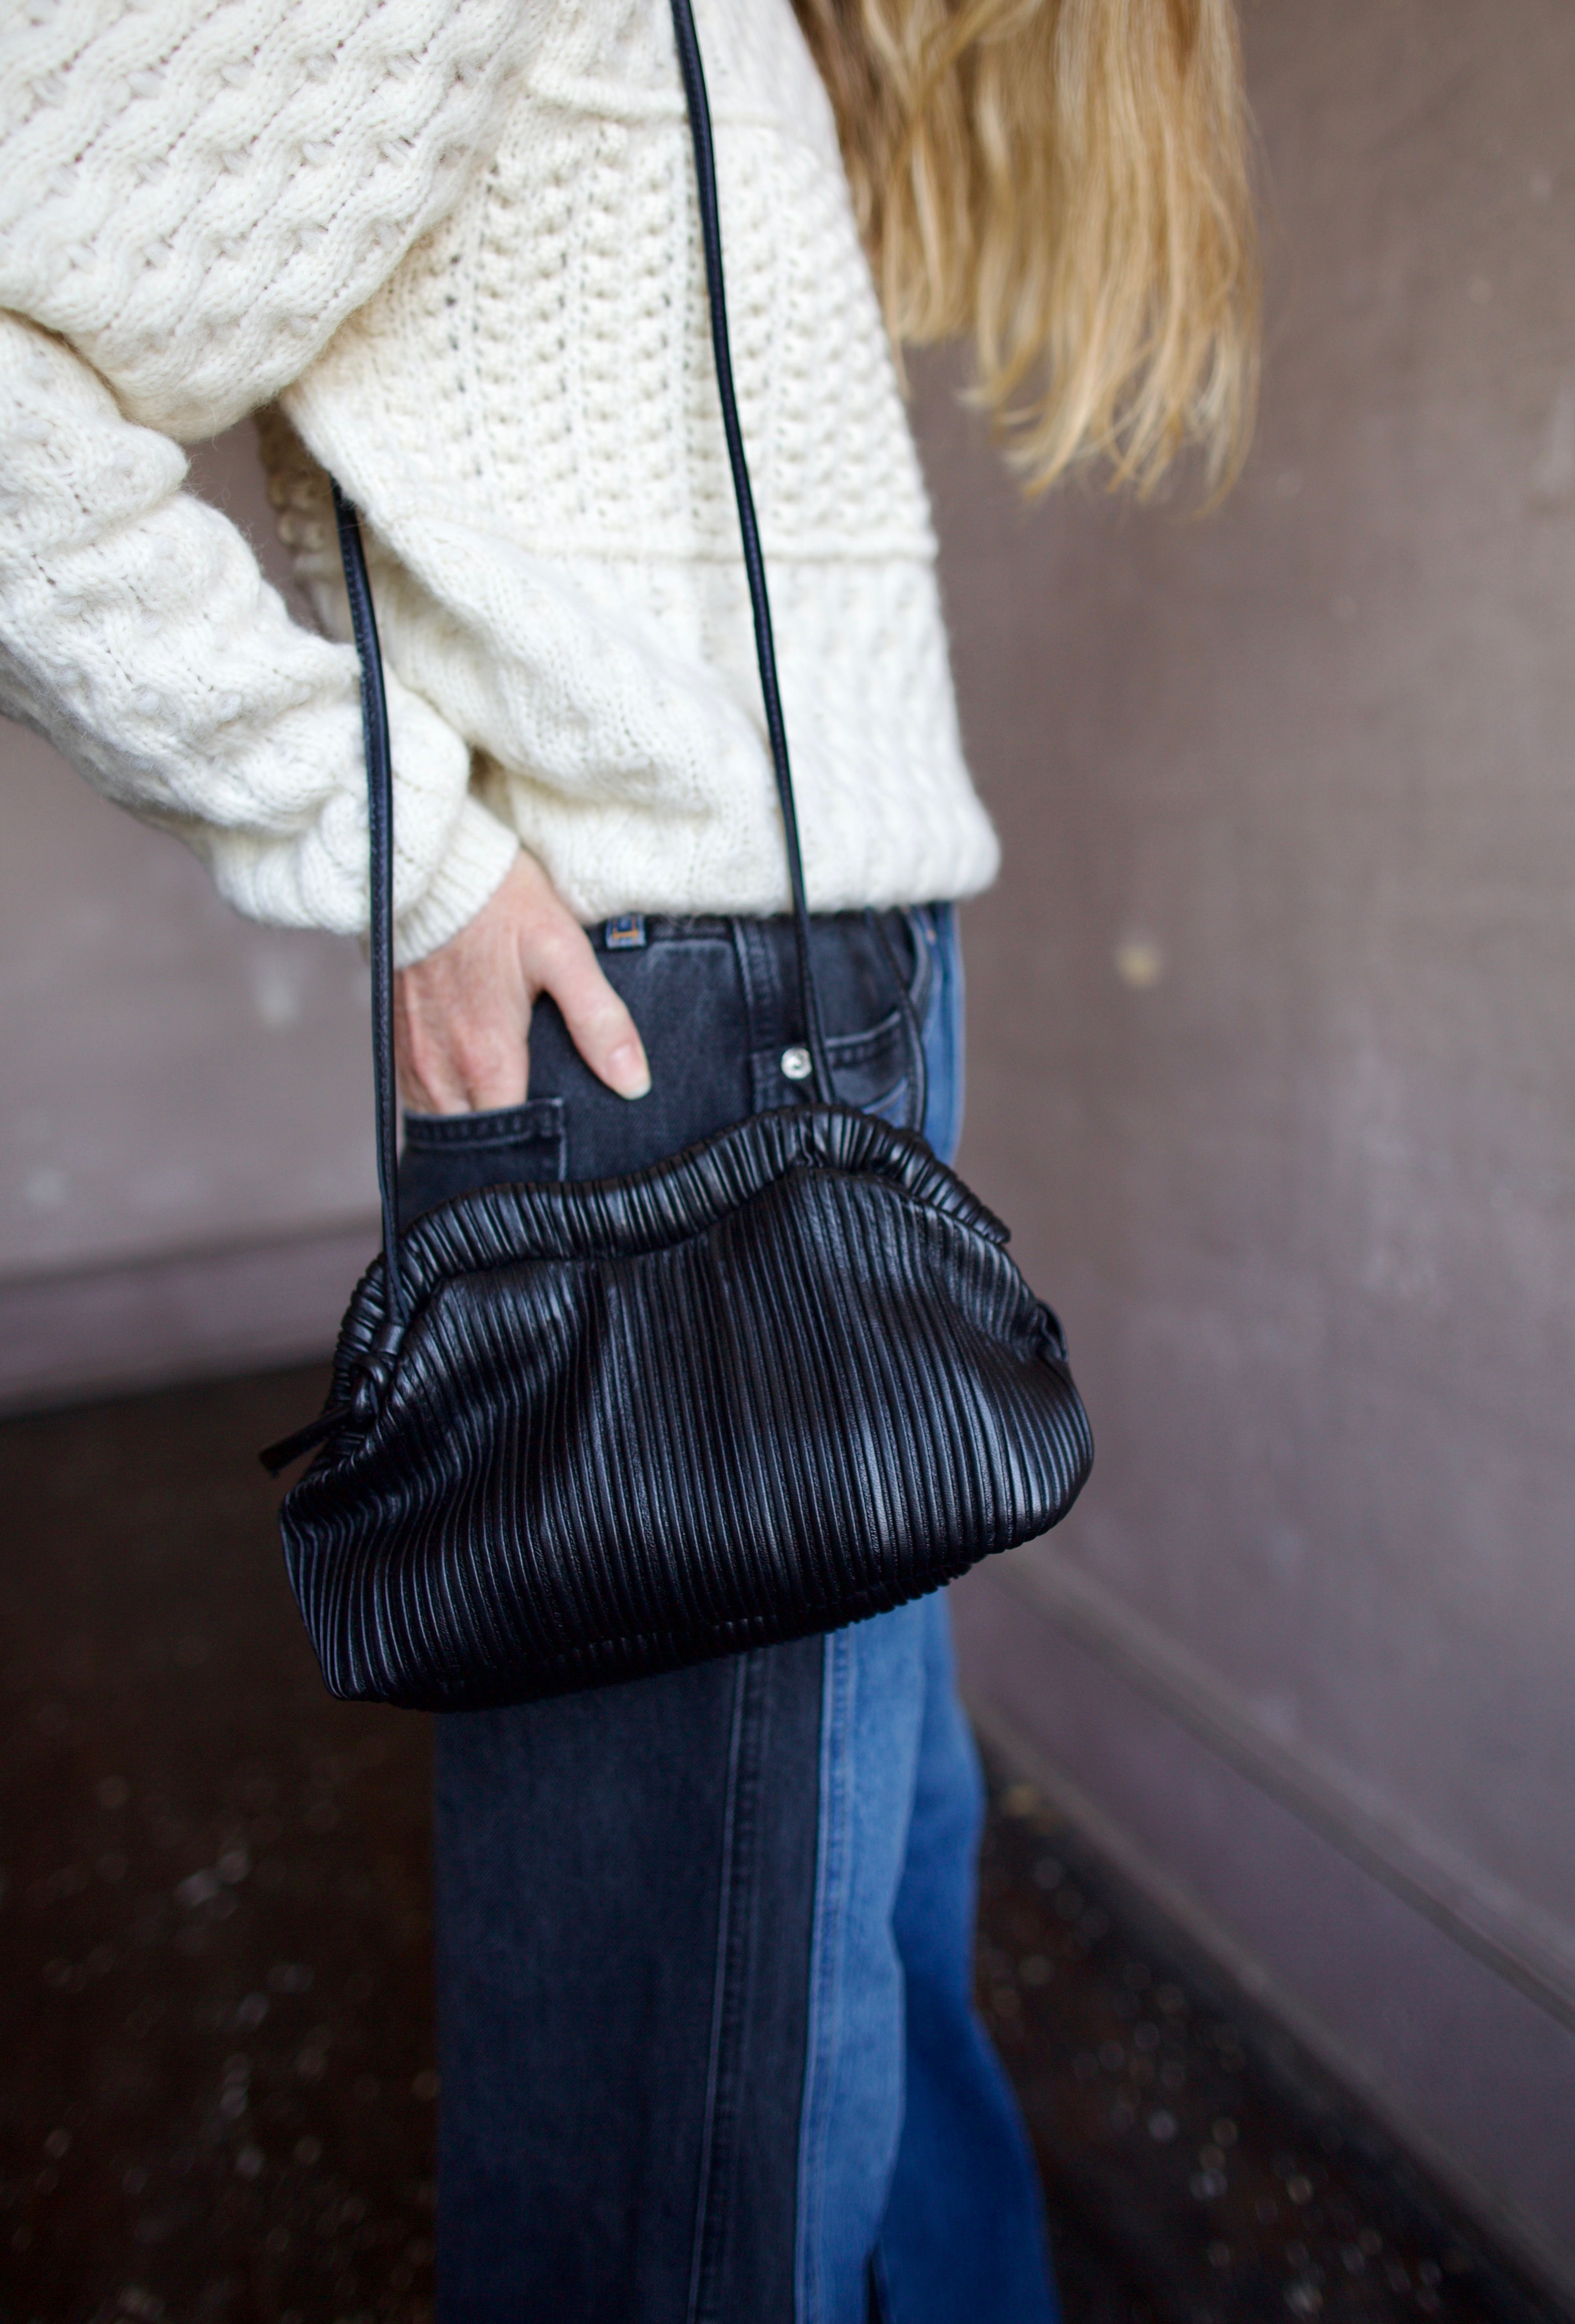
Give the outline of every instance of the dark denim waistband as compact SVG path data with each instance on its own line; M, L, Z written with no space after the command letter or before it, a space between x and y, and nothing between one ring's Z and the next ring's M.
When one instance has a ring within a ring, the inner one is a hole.
M606 921L589 931L603 967L638 1023L652 1068L652 1090L632 1103L607 1091L578 1057L554 1002L539 1001L531 1025L530 1093L524 1105L477 1115L408 1117L400 1191L405 1218L483 1184L605 1176L641 1168L748 1115L801 1100L803 1027L795 931L790 918L647 915ZM913 1037L900 987L920 1023L929 1003L935 951L924 924L951 908L930 906L871 914L815 915L811 919L812 955L836 1096L901 1120L914 1094Z

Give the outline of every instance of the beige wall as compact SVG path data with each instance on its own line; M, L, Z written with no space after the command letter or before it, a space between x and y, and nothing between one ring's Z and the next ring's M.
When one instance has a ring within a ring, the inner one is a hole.
M968 738L1008 844L1001 886L967 917L975 1043L967 1169L1013 1223L1025 1265L1064 1310L1101 1449L1092 1484L1063 1536L974 1582L964 1599L973 1688L1252 1956L1459 2165L1497 2188L1575 2268L1575 10L1543 0L1335 0L1248 12L1250 76L1276 208L1262 433L1244 486L1220 518L1200 527L1071 497L1019 516L935 372L922 401Z
M965 1166L1011 1221L1029 1274L1064 1308L1101 1446L1095 1481L1064 1534L968 1584L959 1606L974 1699L1178 1907L1553 2267L1575 2280L1575 14L1563 0L1261 0L1248 14L1251 79L1276 203L1269 357L1259 449L1235 502L1204 526L1070 494L1025 514L932 363L919 372L921 434L937 498L965 726L1008 851L999 890L969 911L973 1104ZM0 877L0 1397L266 1357L323 1344L368 1239L371 1186L361 968L352 947L252 929L231 918L180 851L127 825L28 738L4 732ZM203 485L264 525L244 435L205 457Z
M267 930L240 920L219 899L195 858L103 801L35 736L0 721L0 1050L6 1097L0 1110L0 1405L104 1381L170 1378L194 1368L314 1352L329 1335L367 1243L366 1222L374 1206L364 972L357 946L340 939ZM194 483L252 531L280 585L288 586L248 424L196 456Z

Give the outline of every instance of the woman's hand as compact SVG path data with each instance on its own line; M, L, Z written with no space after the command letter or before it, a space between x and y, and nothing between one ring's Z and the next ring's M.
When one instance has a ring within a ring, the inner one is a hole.
M395 1028L400 1092L412 1110L437 1114L493 1110L523 1102L529 1085L529 1029L535 1000L545 991L557 1002L575 1045L592 1070L619 1094L633 1100L651 1085L649 1066L633 1019L601 970L589 939L558 898L544 868L523 850L511 872L483 909L440 949L395 975Z

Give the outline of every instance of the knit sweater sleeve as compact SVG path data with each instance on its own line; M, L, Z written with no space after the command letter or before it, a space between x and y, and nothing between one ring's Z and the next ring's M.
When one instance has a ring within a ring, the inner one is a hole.
M46 734L112 798L189 840L239 908L266 920L350 929L364 924L365 832L354 652L296 627L234 527L186 493L180 443L215 432L289 385L457 198L538 36L543 0L28 0L0 30L0 707ZM465 924L504 876L518 843L469 793L469 751L430 706L390 678L399 833L396 900L401 958L419 957Z
M355 653L295 625L240 535L219 513L181 489L187 460L170 438L126 420L103 383L60 342L14 318L0 317L0 708L52 740L106 795L186 840L208 864L221 890L243 913L269 922L357 932L366 919L367 843ZM393 751L398 774L396 909L401 959L416 959L442 943L481 908L514 861L518 842L469 792L469 749L433 708L387 674Z

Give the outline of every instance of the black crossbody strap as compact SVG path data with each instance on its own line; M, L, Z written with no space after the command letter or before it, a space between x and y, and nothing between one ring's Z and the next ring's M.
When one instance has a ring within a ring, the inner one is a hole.
M809 921L794 792L777 670L770 611L757 520L735 397L727 321L713 134L707 96L690 0L669 0L692 134L714 363L752 610L758 664L774 775L783 825L797 946L801 1001L815 1096L823 1104L834 1102L810 949Z
M762 551L734 391L728 331L712 124L690 0L671 0L672 17L692 135L715 372L750 592L761 693L788 861L806 1044L812 1062L813 1095L823 1104L834 1102L811 952L810 923ZM393 966L393 789L387 708L376 621L357 513L335 483L333 495L355 641L359 655L368 798L372 1006L377 1121L377 1154L384 1258L391 1313L401 1323L407 1310L398 1259L397 1106L392 1019Z

